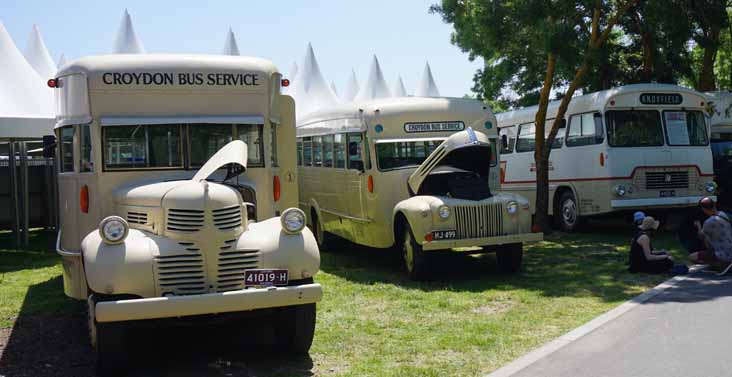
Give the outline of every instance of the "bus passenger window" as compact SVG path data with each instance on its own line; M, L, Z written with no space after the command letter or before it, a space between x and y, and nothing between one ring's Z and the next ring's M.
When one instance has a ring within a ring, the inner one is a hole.
M312 166L312 138L310 137L304 137L303 139L302 137L303 149L303 165L306 166Z
M533 123L528 124L524 124L519 127L519 134L517 139L515 148L517 152L525 152L534 151L535 145L535 127Z
M333 167L333 151L334 135L323 136L323 166L326 167Z
M302 166L302 154L303 150L302 139L300 138L298 138L296 142L296 150L297 162L297 166Z
M60 166L60 172L74 172L74 157L73 148L74 126L68 126L60 129L59 144L59 153L61 161Z
M79 125L80 135L81 154L80 157L80 172L94 172L92 151L92 147L90 131L90 127L87 123L87 125Z
M232 125L216 124L189 124L190 163L191 167L200 167L214 154L233 139L233 134Z
M335 134L334 137L334 144L335 166L337 168L345 168L345 139L346 139L344 134Z
M566 144L570 147L575 146L592 145L602 143L604 139L602 135L602 118L596 113L588 113L584 114L570 116L569 129L566 139Z
M313 149L313 166L319 167L322 166L322 138L320 137L313 137L312 141Z
M501 137L500 154L509 154L513 152L514 145L516 138L516 129L515 125L510 127L502 128L499 133ZM503 141L501 140L505 140L505 144Z
M363 138L361 134L354 133L352 134L348 134L348 169L353 169L361 171L365 170L364 169L364 165L361 153L362 142Z
M247 164L248 167L259 166L259 167L263 166L263 144L262 140L263 132L263 125L259 124L241 124L237 126L237 138L247 144L248 161Z
M104 168L109 169L167 168L182 167L181 150L181 127L177 125L166 125L111 126L103 128L103 136Z

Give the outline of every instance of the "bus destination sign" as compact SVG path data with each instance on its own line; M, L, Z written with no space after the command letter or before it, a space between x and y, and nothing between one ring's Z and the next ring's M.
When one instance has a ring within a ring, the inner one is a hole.
M683 98L681 94L673 93L642 93L640 96L640 103L648 105L678 105L683 102Z
M461 131L465 129L464 123L460 121L455 121L451 122L430 122L408 123L404 123L404 131L408 133L431 132L448 132Z

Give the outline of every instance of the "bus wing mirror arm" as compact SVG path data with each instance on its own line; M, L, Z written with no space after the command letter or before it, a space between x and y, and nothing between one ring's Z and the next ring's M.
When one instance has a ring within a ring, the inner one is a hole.
M506 150L508 149L508 139L507 135L503 134L505 135L501 135L501 149Z

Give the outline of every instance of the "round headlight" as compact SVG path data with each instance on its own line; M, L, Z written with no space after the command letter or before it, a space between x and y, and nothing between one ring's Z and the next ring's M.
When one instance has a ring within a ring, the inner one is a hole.
M518 212L519 207L518 203L514 201L511 201L507 203L506 209L509 214L514 214Z
M306 224L306 220L305 213L301 210L297 208L289 208L283 212L280 218L282 227L285 232L289 234L294 234L298 233L302 231Z
M129 227L126 221L122 218L118 216L109 216L101 221L99 227L99 234L106 244L117 244L123 242L129 231Z
M444 205L443 205L439 207L438 212L439 217L443 219L447 219L450 215L450 209L448 206Z
M624 186L623 185L619 185L614 187L614 191L616 195L621 197L625 195L626 194L626 190Z
M717 190L717 186L716 182L712 181L708 181L710 182L706 182L705 186L705 190L709 193L713 193Z

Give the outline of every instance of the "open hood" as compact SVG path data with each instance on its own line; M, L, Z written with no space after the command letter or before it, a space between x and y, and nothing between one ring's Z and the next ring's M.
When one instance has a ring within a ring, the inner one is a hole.
M228 143L211 157L198 171L191 180L196 181L202 181L206 179L217 170L223 168L227 165L232 164L236 164L245 171L248 157L247 146L242 140L235 140Z
M456 133L452 135L436 148L425 160L408 179L408 185L411 193L415 194L419 192L420 187L430 173L441 167L449 167L466 171L474 172L487 179L490 168L491 146L489 139L485 134L473 131L470 127L468 129Z

